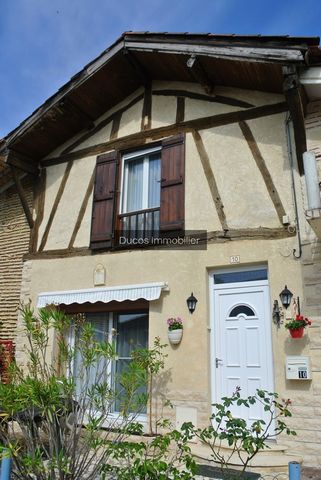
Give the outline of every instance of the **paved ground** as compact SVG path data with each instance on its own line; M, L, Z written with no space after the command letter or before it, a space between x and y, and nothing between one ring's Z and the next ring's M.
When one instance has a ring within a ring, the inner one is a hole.
M305 467L303 467L301 473L301 480L321 480L321 469ZM210 476L212 477L207 476L199 475L195 477L195 480L211 480L215 479L215 476ZM272 479L278 480L278 476L274 476L271 474L272 475L268 475L266 480L274 480ZM280 476L282 476L282 480L287 477L284 474ZM265 478L264 476L263 479Z
M302 470L301 480L321 480L321 469L303 467Z

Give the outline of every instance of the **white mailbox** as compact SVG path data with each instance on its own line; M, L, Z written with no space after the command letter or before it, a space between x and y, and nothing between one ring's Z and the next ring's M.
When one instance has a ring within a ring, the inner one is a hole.
M286 380L311 380L310 361L309 357L303 356L286 356Z

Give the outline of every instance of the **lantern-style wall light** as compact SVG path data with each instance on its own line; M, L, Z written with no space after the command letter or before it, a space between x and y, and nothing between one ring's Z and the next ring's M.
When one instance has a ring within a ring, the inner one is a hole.
M282 304L285 309L287 309L291 303L291 302L293 295L291 291L287 288L287 285L285 285L285 287L281 292L279 296Z
M196 307L196 305L198 301L194 295L193 296L193 291L190 296L186 300L189 311L192 314L194 311Z
M281 320L284 316L284 312L282 311L282 307L279 307L279 305L278 300L274 300L272 314L273 320L275 324L276 324L279 328L282 322ZM291 291L287 288L287 284L285 287L281 292L279 295L280 300L282 305L285 310L290 306L292 299L293 295ZM299 298L298 297L297 302L299 302Z

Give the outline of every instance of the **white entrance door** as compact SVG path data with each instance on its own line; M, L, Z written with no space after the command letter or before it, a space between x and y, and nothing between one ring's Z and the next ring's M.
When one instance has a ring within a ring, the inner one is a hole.
M222 397L231 395L237 387L241 388L241 397L246 397L255 393L257 389L273 391L272 356L271 339L271 326L267 280L254 282L213 285L212 294L214 298L212 312L212 378L213 402L220 402ZM242 406L235 407L232 414L245 419L250 423L257 419L267 420L267 415L262 405L257 405L250 408Z

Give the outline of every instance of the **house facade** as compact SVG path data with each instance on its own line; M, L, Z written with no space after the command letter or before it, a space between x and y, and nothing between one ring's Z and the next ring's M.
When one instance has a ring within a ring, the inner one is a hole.
M320 465L321 399L320 332L321 322L319 205L310 205L306 193L304 151L316 152L316 169L321 145L320 101L321 96L319 39L313 38L224 36L127 33L78 74L6 138L2 152L7 164L33 175L36 192L32 209L24 211L32 220L29 252L24 257L20 300L40 307L54 302L70 314L82 313L105 338L117 332L118 354L117 372L126 366L134 347L152 345L155 336L167 343L167 318L182 317L184 328L181 343L167 346L166 379L155 391L155 404L165 395L175 408L164 412L179 427L185 420L204 427L208 422L212 405L240 385L243 396L251 394L260 387L292 399L293 417L288 421L298 434L296 439L282 438L290 453L303 455L306 466ZM293 311L293 304L279 313L275 301L286 284L304 313L312 317L313 324L302 339L292 340L283 324ZM297 357L309 367L306 379L288 379L286 365ZM19 323L16 340L17 361L25 363L25 342ZM190 313L185 302L192 292L198 301L194 312ZM249 413L240 409L234 414L264 419L264 410ZM27 195L22 187L21 199Z

